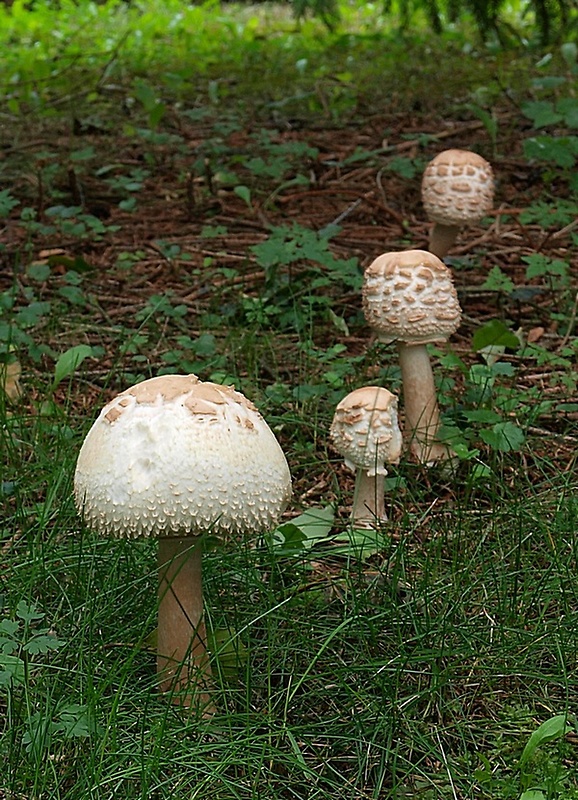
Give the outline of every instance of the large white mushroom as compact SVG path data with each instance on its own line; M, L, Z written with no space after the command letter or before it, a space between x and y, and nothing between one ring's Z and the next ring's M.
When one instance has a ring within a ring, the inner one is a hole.
M457 149L450 149L440 152L427 166L423 174L421 188L423 204L429 219L434 223L430 233L429 250L441 259L445 256L456 240L460 228L477 223L491 210L494 196L494 179L492 167L484 158L474 152Z
M354 524L362 526L373 526L385 518L384 483L387 472L386 464L398 463L402 448L402 436L399 428L397 412L398 398L384 387L366 386L348 393L337 405L330 429L330 437L337 451L344 457L346 466L356 472L355 492L351 517Z
M428 343L445 341L460 325L461 311L449 269L433 254L420 249L382 254L365 270L363 288L363 307L366 319L381 341L387 343L395 341L397 345L403 385L404 431L411 451L420 462L428 464L451 458L448 447L436 438L440 423L440 418L433 372L427 348Z
M203 612L201 568L202 534L243 533L268 530L275 525L291 496L291 480L287 461L276 438L253 404L233 388L200 381L195 375L167 375L145 381L121 393L103 408L80 449L74 480L75 502L87 525L101 534L122 537L158 537L159 589L157 664L162 692L170 692L174 702L186 707L211 704L208 692L210 669Z

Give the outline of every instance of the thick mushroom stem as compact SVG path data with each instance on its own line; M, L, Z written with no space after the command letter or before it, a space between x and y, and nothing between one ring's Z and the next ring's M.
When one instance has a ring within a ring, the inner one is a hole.
M405 417L404 432L408 440L410 450L420 462L428 465L451 458L451 453L448 447L437 439L437 434L440 424L440 417L434 381L434 376L426 344L408 344L398 341L398 351L402 377Z
M205 707L211 702L207 691L211 673L206 643L206 630L203 617L202 574L201 562L202 550L200 537L160 536L159 541L158 556L159 576L158 594L159 598L157 643L157 673L161 679L159 688L163 692L171 692L174 703L186 708L193 706L200 708Z
M385 507L385 474L370 475L366 469L358 468L357 473L351 519L354 526L363 527L372 527L378 524L386 518Z
M458 236L460 230L459 226L443 224L435 222L430 231L428 248L431 253L440 259L444 258L454 244Z

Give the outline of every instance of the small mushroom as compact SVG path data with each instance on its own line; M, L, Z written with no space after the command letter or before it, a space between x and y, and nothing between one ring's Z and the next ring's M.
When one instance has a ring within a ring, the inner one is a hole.
M397 412L398 398L384 387L366 386L353 391L340 401L336 408L330 428L330 438L337 451L344 457L346 466L357 473L353 506L351 516L353 523L362 526L376 524L385 517L384 494L384 481L387 474L386 463L398 463L402 448L402 439Z
M162 692L172 692L173 701L184 707L210 705L210 669L203 612L201 568L202 534L241 534L273 528L291 496L291 480L287 461L274 435L254 405L232 387L203 382L193 375L167 375L144 381L118 395L104 407L88 433L79 453L74 480L75 501L88 526L101 534L128 538L158 536L159 586L157 665Z
M402 376L404 413L405 417L404 430L411 451L420 462L430 465L452 457L448 447L436 439L440 418L432 368L427 348L428 343L444 341L459 327L461 312L450 271L435 255L420 249L382 254L365 270L363 288L363 308L367 322L383 343L396 342Z
M457 149L449 149L438 154L427 166L423 175L421 188L423 204L428 217L434 224L430 233L429 250L442 260L454 243L461 227L474 224L483 218L492 208L494 192L494 179L491 165L483 158L474 152Z

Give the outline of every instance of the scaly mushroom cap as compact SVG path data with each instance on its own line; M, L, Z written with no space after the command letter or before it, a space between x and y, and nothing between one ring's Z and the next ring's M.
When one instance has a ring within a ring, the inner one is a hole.
M494 181L492 167L485 159L473 152L456 149L452 149L440 152L427 166L422 177L422 201L429 220L443 225L460 227L477 222L485 216L492 208L494 192Z
M409 344L421 344L446 340L460 325L461 311L450 271L441 260L429 252L417 250L382 254L365 270L363 288L363 308L367 322L375 330L381 342L389 342L397 340Z
M345 458L345 463L351 470L364 469L368 475L387 474L386 463L398 463L402 448L402 437L398 422L398 400L396 396L382 387L368 386L353 391L343 398L337 406L330 429L330 437L336 449Z
M147 380L120 394L104 407L85 439L78 458L74 481L75 503L89 525L100 533L124 537L199 534L209 531L238 533L269 528L275 524L291 496L291 479L286 459L273 433L252 403L231 387L202 382L195 376L170 375Z

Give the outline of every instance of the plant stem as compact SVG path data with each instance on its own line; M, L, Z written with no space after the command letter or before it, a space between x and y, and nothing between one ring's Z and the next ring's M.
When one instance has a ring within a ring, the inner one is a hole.
M357 472L353 505L351 517L353 523L364 527L369 524L372 528L385 518L384 486L385 476L381 474L370 476L365 469L358 468Z
M161 692L172 692L173 702L187 708L194 706L198 708L207 707L211 700L207 690L211 672L206 643L206 630L203 617L202 574L202 547L199 537L172 537L160 536L159 540L158 553L159 578L158 591L159 604L158 613L157 672L161 678L160 687Z
M442 260L456 241L460 228L457 226L446 225L435 222L430 232L428 250Z
M406 344L399 341L398 348L402 378L405 421L404 432L410 450L420 462L430 465L437 461L451 459L451 454L447 446L436 439L440 423L440 418L432 368L426 344Z

